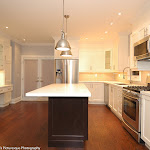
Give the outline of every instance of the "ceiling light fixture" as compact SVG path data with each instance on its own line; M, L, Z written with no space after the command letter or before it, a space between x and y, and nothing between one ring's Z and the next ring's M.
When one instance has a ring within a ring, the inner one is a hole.
M62 51L60 55L61 56L67 57L71 57L72 55L71 50L67 50L69 51ZM69 15L64 15L64 16L66 19L66 41L67 39L67 20L69 17Z
M60 56L67 57L71 57L72 55L71 50L67 51L62 51L60 55Z
M5 28L8 29L8 27Z
M105 34L109 33L107 32L109 31L105 31Z
M113 23L113 22L111 22L110 24L112 27Z
M61 38L57 43L55 48L56 50L65 51L71 50L70 44L69 43L65 38L64 25L64 0L63 1L63 21L62 32L61 30L62 33Z
M120 16L123 14L120 12L117 14Z
M84 38L87 40L89 38Z

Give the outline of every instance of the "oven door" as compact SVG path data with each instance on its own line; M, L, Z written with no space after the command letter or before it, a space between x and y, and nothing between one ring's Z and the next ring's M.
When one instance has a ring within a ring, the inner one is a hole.
M123 94L123 105L122 105L123 107L122 114L124 121L138 132L140 132L139 121L139 102L138 98L137 98Z

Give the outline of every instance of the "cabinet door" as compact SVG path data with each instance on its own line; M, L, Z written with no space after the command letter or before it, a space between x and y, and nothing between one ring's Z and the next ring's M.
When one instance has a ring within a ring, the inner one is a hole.
M104 104L104 83L93 83L93 87L92 85L93 89L92 96L92 101L98 102Z
M132 34L130 37L130 68L135 68L136 70L137 66L137 61L135 60L134 53L134 43L136 43L138 38L138 33L134 33L136 34Z
M41 71L41 76L39 82L42 84L40 85L41 87L54 83L54 77L55 79L54 72L55 72L54 69L54 59L42 59L41 62L41 69L40 73Z
M143 28L139 31L139 40L143 39L145 37L146 33L146 28L145 27Z
M91 97L88 97L88 101L92 101L92 94L93 96L92 91L93 93L92 88L92 83L86 83L88 82L84 83L85 85L91 93Z
M105 71L105 51L80 51L79 58L79 72L96 72Z
M109 107L112 108L113 106L113 90L114 90L112 85L109 85Z
M92 71L92 67L93 61L94 58L92 53L88 51L80 51L79 56L79 72L91 72Z
M94 72L98 72L105 71L105 51L95 51L95 53L92 60L91 64L93 64L93 70Z
M113 87L113 109L116 113L118 109L118 100L117 91L117 87Z
M147 143L150 147L150 96L148 96L142 95L142 102L141 100L142 105L140 106L142 106L141 111L141 137L145 143Z
M122 86L121 88L119 87L117 91L118 96L117 94L118 98L117 97L118 100L118 114L121 118L122 116Z

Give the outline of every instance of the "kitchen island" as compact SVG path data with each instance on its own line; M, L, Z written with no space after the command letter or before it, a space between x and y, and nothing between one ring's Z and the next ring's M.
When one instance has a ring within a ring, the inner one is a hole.
M80 83L81 84L52 84L33 91L26 93L26 96L48 97L48 146L51 147L84 147L84 141L88 140L88 99L91 95L91 94L85 85Z

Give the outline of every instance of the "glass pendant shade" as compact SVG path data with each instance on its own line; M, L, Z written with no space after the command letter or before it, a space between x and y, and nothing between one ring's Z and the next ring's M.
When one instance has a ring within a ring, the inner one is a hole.
M65 38L65 34L62 30L62 34L61 38L57 43L55 49L61 51L67 51L71 50L70 44L69 43Z
M71 57L72 55L71 51L70 50L68 51L62 51L60 55L61 56L67 57Z

